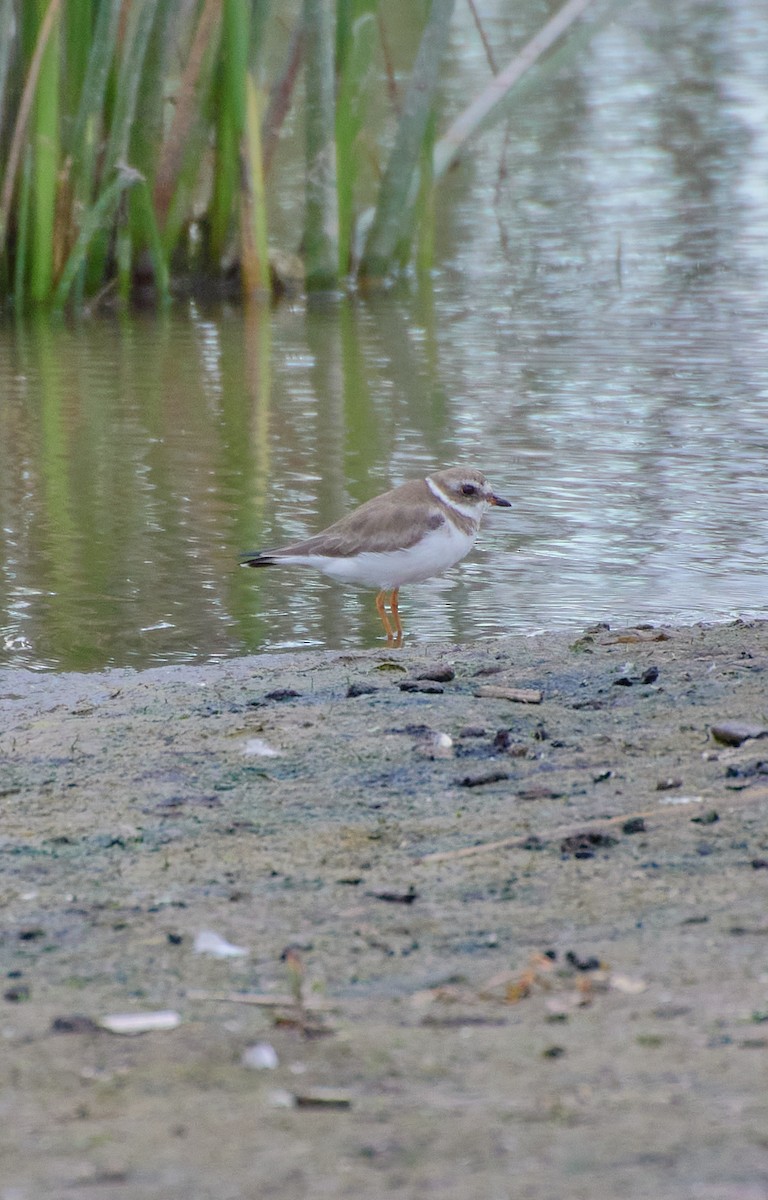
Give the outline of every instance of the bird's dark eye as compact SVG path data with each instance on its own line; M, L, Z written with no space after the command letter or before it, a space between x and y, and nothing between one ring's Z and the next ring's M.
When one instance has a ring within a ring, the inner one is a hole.
M464 483L461 490L463 494L468 496L477 494L478 488L474 484Z

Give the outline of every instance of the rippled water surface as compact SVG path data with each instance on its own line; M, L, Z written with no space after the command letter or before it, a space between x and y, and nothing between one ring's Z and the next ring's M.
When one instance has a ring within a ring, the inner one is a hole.
M372 646L379 635L371 596L295 570L245 571L236 566L237 552L310 534L377 492L440 465L468 462L481 466L514 507L489 514L474 555L442 579L403 590L402 612L413 640L460 639L609 620L710 619L768 611L768 25L758 0L623 4L547 87L530 91L509 117L478 140L448 180L438 223L440 268L430 282L414 282L385 296L337 303L283 304L271 311L180 305L167 314L0 328L0 662L62 669L191 661L286 645ZM487 67L469 26L457 25L452 52L475 72L473 91L487 79ZM468 95L466 66L454 108ZM498 24L514 49L516 31Z

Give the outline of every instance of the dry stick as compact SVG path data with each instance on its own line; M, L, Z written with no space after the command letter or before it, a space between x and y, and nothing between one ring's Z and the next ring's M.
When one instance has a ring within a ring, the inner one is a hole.
M624 814L604 819L587 819L580 825L571 824L548 831L545 837L554 839L589 830L593 826L613 826L639 819L657 820L690 813L690 808L688 804L672 803L665 809L658 808L641 812ZM525 849L526 836L517 836L447 851L429 853L414 860L418 864L443 862L506 849ZM735 792L726 799L722 797L704 796L701 801L708 800L712 802L727 803L732 807L740 803L750 803L768 800L768 786Z
M244 1004L270 1008L300 1008L309 1014L313 1012L327 1009L331 1006L324 1003L315 1001L309 1006L304 1002L297 1002L294 996L284 995L273 995L254 993L217 993L194 989L186 993L189 1000Z
M400 97L397 85L392 57L382 13L379 6L376 15L387 83L387 88L391 104L397 117L401 115Z
M6 176L0 203L0 254L4 248L7 226L21 151L32 104L34 99L43 56L46 49L53 25L61 5L61 0L51 0L49 6L39 30L38 36L25 83L7 159Z
M477 30L482 42L491 71L495 76L498 72L498 69L493 52L483 26L474 0L468 0L469 7L473 17Z
M452 163L462 145L479 126L497 104L503 100L512 87L588 8L592 0L568 0L561 10L550 19L468 107L462 112L435 146L434 163L435 179L440 178Z
M191 128L196 118L196 92L205 55L221 15L219 0L206 0L205 6L200 15L187 62L182 75L173 117L168 136L163 146L154 189L158 220L161 225L165 220L175 184L185 152Z
M280 130L290 106L290 100L303 56L304 34L304 23L300 16L296 21L288 53L287 62L282 75L274 84L271 90L269 103L262 124L262 156L264 177L268 174L279 137Z

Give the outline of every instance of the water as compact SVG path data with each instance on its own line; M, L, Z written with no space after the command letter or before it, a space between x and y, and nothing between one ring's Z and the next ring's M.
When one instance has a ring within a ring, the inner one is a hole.
M166 315L90 320L58 327L45 322L0 328L0 662L40 669L194 661L283 646L371 647L380 635L371 596L300 571L241 571L236 553L313 533L376 492L435 467L464 461L479 465L515 507L488 515L476 553L444 578L403 590L402 611L411 640L472 639L513 631L580 626L590 621L691 620L768 613L768 50L768 30L759 0L686 0L672 7L650 0L622 6L563 73L477 142L449 178L438 225L440 268L433 279L379 297L336 304L284 304L270 312L182 304ZM470 24L454 36L454 53L466 63L453 108L467 98L467 62L479 87L488 74ZM500 4L489 31L512 48L520 34Z

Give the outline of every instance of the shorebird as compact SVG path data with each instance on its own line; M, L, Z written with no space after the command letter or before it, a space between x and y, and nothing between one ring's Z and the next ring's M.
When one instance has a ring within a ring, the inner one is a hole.
M495 494L479 469L453 467L404 484L370 500L318 534L307 539L272 550L247 552L241 556L241 566L306 565L338 581L378 588L375 604L390 646L402 644L403 631L398 608L399 589L405 584L424 581L447 570L465 557L474 544L484 512L489 506L512 507L509 501Z

